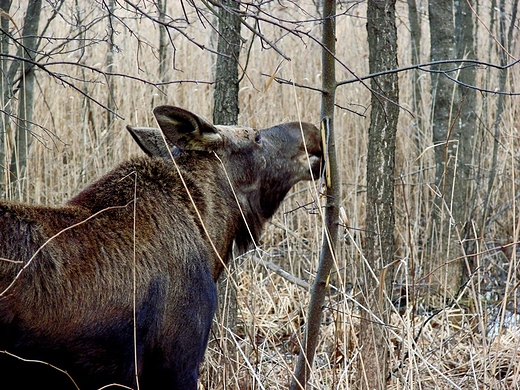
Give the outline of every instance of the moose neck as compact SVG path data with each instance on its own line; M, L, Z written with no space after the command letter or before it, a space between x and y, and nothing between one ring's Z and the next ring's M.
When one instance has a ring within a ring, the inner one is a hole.
M160 159L138 158L125 163L98 181L92 184L68 202L68 206L80 206L92 213L108 207L128 205L119 211L130 213L127 219L131 220L133 209L131 205L135 195L138 202L152 192L157 194L167 193L176 204L190 211L192 218L205 242L213 276L215 281L233 256L233 244L236 243L238 254L242 254L258 243L259 237L266 222L275 212L288 190L284 189L268 190L272 184L260 183L244 192L238 187L232 190L223 168L221 164L209 155L205 158L200 155L196 158L181 155L176 158L183 180L179 180L179 176L172 164ZM154 196L154 202L160 201L161 195ZM138 181L138 187L134 183L136 177ZM205 171L204 175L196 174ZM169 209L166 204L163 209ZM186 189L190 195L186 196Z
M225 264L232 259L232 244L235 243L239 254L242 254L257 245L265 223L274 215L293 183L281 183L267 179L263 181L260 181L255 189L242 194L237 190L233 191L229 191L225 197L230 201L228 210L235 210L234 220L227 222L231 224L228 228L233 230L234 240L229 242L224 255L222 258ZM215 281L225 267L222 261L218 260L213 263L213 274ZM228 190L230 190L230 186L226 186Z
M216 203L226 207L221 207L216 210L210 209L212 211L201 217L206 221L218 221L217 225L208 227L208 232L213 243L213 253L215 248L218 250L218 255L212 256L212 270L215 281L224 269L226 264L233 259L233 244L236 244L237 254L242 254L258 244L258 240L265 224L268 219L264 215L260 207L260 192L256 189L243 194L238 187L232 190L227 180L218 182L220 189L217 194ZM222 171L220 177L225 177ZM222 240L223 235L226 239Z

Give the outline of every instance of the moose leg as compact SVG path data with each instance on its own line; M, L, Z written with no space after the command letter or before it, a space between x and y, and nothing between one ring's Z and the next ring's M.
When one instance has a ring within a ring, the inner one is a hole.
M203 359L206 349L214 313L217 305L217 294L215 284L211 278L199 279L201 283L192 289L187 305L177 306L174 313L166 317L178 319L165 328L158 339L161 348L153 348L148 350L143 359L145 365L142 370L140 387L144 390L149 389L196 390L200 364Z

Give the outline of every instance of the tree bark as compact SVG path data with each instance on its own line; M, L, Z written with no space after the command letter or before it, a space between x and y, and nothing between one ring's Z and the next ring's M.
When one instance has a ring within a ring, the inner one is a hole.
M113 140L115 116L113 112L117 109L115 99L116 93L115 89L116 89L114 78L109 76L108 80L107 91L108 95L107 98L106 123L106 130L107 134L106 138L107 156L110 160L113 158ZM116 50L116 46L114 41L115 35L114 19L115 5L115 0L109 0L108 5L108 46L109 44L106 57L106 68L108 72L115 72L114 65L114 58Z
M454 245L450 245L452 221L449 211L452 185L454 179L455 169L454 161L457 157L457 144L449 142L452 135L451 110L455 87L451 81L441 73L448 66L439 65L431 68L439 73L431 73L432 119L432 129L433 143L435 147L435 185L436 193L432 219L432 233L430 237L433 250L431 252L434 257L430 263L431 269L424 272L434 271L438 269L441 273L435 282L445 286L451 286L455 289L460 280L460 267L451 263L446 264L446 259L452 258ZM455 50L453 32L453 5L451 0L444 2L429 1L429 16L431 49L429 58L433 61L455 58Z
M460 238L464 244L462 248L467 261L467 267L463 262L459 262L460 276L468 278L475 266L473 262L474 256L468 256L477 251L473 233L471 219L476 217L475 212L477 203L476 198L475 185L479 186L484 185L476 182L476 172L472 170L475 153L475 141L478 135L476 119L476 90L459 84L457 96L460 97L459 110L456 126L459 143L456 177L454 183L452 214L460 233ZM455 8L455 44L458 58L475 59L475 41L473 15L470 5L474 6L474 0L457 0L454 2ZM476 74L475 67L464 67L460 70L458 80L465 85L476 85Z
M433 142L435 146L435 164L436 168L435 185L436 189L435 206L433 210L431 244L435 249L431 253L439 260L430 262L432 269L442 270L436 282L441 284L445 290L440 292L449 301L458 290L462 282L464 263L461 259L465 253L459 239L464 239L465 226L473 213L470 209L472 184L470 167L472 162L475 136L475 91L456 85L442 73L450 71L450 75L465 83L475 85L475 69L469 68L460 70L458 74L450 70L452 65L431 67L437 73L431 73L433 103L432 110ZM429 1L429 10L431 50L430 56L432 61L474 56L472 12L466 1L448 2Z
M484 236L488 221L488 216L490 209L490 201L496 175L498 162L498 151L500 147L502 117L505 107L505 95L501 94L497 96L497 104L495 112L495 119L492 125L494 132L491 168L490 168L482 215L480 237ZM513 40L513 32L515 28L515 23L518 11L518 0L514 0L512 4L512 10L510 20L512 21L506 33L505 19L506 20L505 0L499 0L499 12L498 39L501 47L506 48L509 52L511 48ZM498 91L505 91L508 71L503 70L499 73L498 86ZM499 48L499 53L500 65L503 66L507 65L508 56L503 49ZM492 2L491 12L495 13L495 1ZM491 48L489 55L491 58Z
M424 131L423 120L424 116L422 100L422 92L420 80L421 71L417 70L413 70L411 75L413 87L413 104L415 128L415 140L417 148L419 152L424 144L422 137ZM421 64L421 45L422 35L421 31L420 18L418 14L416 0L407 0L408 6L408 18L410 27L411 53L411 60L412 64Z
M167 55L169 43L167 39L167 30L165 26L160 26L159 35L159 77L161 82L166 81L167 77ZM157 5L159 13L159 22L165 23L166 18L167 0L159 0Z
M238 73L241 44L241 21L236 12L239 8L239 3L231 0L222 0L218 11L218 28L219 36L217 50L219 54L217 60L215 78L213 123L223 125L236 125L238 121L239 107L238 101L239 81ZM230 262L225 272L220 277L217 282L219 309L217 313L217 320L221 327L214 326L213 333L218 335L214 343L219 343L219 350L223 351L223 360L219 366L224 367L223 373L213 369L208 376L216 381L221 378L226 389L226 383L231 382L232 371L235 369L234 360L236 349L233 339L227 335L227 331L236 332L238 313L237 292L231 280L233 272L236 268L234 262ZM227 366L231 369L226 370Z
M18 87L19 92L18 111L18 115L16 127L15 142L12 149L12 154L10 168L11 183L14 185L13 194L17 194L18 200L23 200L23 195L25 191L22 181L27 163L27 156L29 140L28 134L30 133L33 113L34 89L35 75L34 66L24 62L21 66L22 73ZM38 49L38 32L41 10L42 0L33 0L28 3L22 34L22 56L27 59L34 60Z
M240 27L241 23L240 19L234 11L238 10L239 3L231 0L222 0L218 15L219 21L218 57L217 58L215 83L213 120L215 124L219 124L232 125L237 123L239 111L238 100L238 92L239 88L238 77L238 68L241 43Z
M366 260L362 265L360 274L365 278L361 281L362 291L360 302L361 306L360 353L360 389L385 389L388 371L389 340L386 326L389 322L391 310L390 304L391 288L391 268L394 259L394 177L395 143L399 111L398 102L399 98L398 77L395 72L371 80L372 95L371 102L371 121L369 131L367 161L367 213L366 217L367 231L365 252ZM367 10L367 22L369 53L369 72L374 73L397 68L397 31L395 23L395 0L378 1L369 0Z
M8 179L7 179L5 167L7 166L6 153L6 141L10 121L7 113L2 113L0 117L0 196L3 197ZM0 60L0 79L1 85L0 94L1 92L0 102L3 109L8 111L7 102L8 91L11 89L11 81L7 79L8 62L3 56ZM9 15L12 0L0 0L0 10L3 12L0 15L0 26L2 30L6 32L9 31L10 22ZM0 36L0 55L9 54L9 40L7 34L2 33Z
M316 349L319 339L319 335L323 312L323 307L335 258L335 250L338 239L338 227L340 192L340 183L336 155L336 146L334 128L335 93L337 86L335 71L336 35L336 0L323 0L322 61L322 93L321 113L322 133L327 170L326 175L327 197L324 219L325 227L323 236L318 269L313 283L302 347L298 359L293 379L290 386L290 390L305 389L311 373Z

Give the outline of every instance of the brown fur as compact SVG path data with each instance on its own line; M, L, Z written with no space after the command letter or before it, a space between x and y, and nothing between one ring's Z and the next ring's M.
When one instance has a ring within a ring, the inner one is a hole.
M66 370L82 389L93 389L112 383L135 386L134 341L134 276L137 369L141 389L196 389L198 366L203 356L216 303L215 280L230 259L233 242L243 251L257 240L264 224L276 210L290 188L299 181L310 179L309 160L314 174L318 176L321 153L319 132L313 125L295 122L276 126L259 132L252 129L213 126L194 114L176 107L162 106L153 110L167 143L157 128L129 128L130 132L149 157L136 158L124 163L88 187L61 207L46 207L0 202L0 313L0 349L24 358L42 360ZM62 383L50 378L50 370L30 373L41 368L4 355L0 369L17 377L17 389L53 383L54 388L67 388L71 381L61 374ZM303 129L309 156L307 160L301 135ZM174 154L176 165L170 160Z

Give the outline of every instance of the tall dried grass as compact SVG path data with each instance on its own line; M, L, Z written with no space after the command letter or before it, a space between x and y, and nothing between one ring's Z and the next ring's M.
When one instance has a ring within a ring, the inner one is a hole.
M497 176L491 193L492 221L475 242L478 248L474 259L478 267L463 293L448 307L439 307L440 295L456 296L443 285L442 266L449 260L428 246L434 166L430 120L429 75L421 73L422 100L418 111L411 114L413 94L411 72L400 73L401 112L396 159L396 237L400 262L395 274L396 292L414 299L409 306L397 308L389 326L392 336L390 389L496 388L511 389L520 386L520 331L518 325L518 264L515 244L518 240L517 185L519 146L517 97L507 97L501 128ZM179 105L211 118L212 89L215 55L192 44L180 34L172 33L175 52L171 50L169 80L178 82L159 88L128 77L114 76L117 113L124 117L107 129L106 112L91 100L40 72L34 119L40 127L34 126L23 201L48 204L60 203L121 160L139 152L123 128L127 123L153 127L152 106L165 103ZM202 370L201 389L287 389L300 345L310 291L290 281L266 267L266 261L274 263L295 277L311 284L317 265L322 235L320 213L310 210L314 192L308 184L301 184L294 190L268 227L257 250L241 257L232 278L238 287L239 323L236 332L224 329L222 333L236 345L235 351L226 351L224 339L210 348ZM353 83L338 88L336 119L339 158L342 177L342 204L348 218L340 243L330 291L323 317L322 334L309 386L318 389L357 389L354 381L359 365L357 288L358 266L363 259L366 148L370 94L361 83ZM248 64L240 89L241 123L260 127L287 120L319 121L320 95L316 91L271 82L269 75L320 88L320 46L307 37L296 38L276 26L263 25L262 32L292 60L284 60L273 50L267 50L248 32L243 32L251 51L243 54L242 64ZM145 18L134 18L130 12L118 8L115 65L109 71L158 82L158 26ZM349 69L337 65L340 80L368 73L364 4L341 3L338 11L347 13L337 19L338 56ZM482 208L491 161L497 95L485 93L478 95L478 141L475 153L475 204ZM108 46L102 39L108 26L104 18L85 33L85 38L100 38L100 43L53 57L54 61L76 62L103 69ZM72 2L62 9L63 17L52 20L52 37L65 37L73 28L65 22L80 16L84 26L105 14L97 2L82 2L77 9ZM105 76L68 65L55 65L51 70L90 82L77 84L90 96L106 105L108 94ZM495 31L488 32L491 11L486 3L479 7L478 58L497 63ZM266 6L268 11L284 19L309 19L318 13L315 4L311 2L274 2ZM216 33L184 2L191 24L184 27L183 32L207 48L216 48ZM411 59L406 5L398 4L399 62L407 65ZM486 67L477 70L478 85L492 90L497 84L498 72ZM509 69L508 82L511 91L518 91L518 67ZM421 2L423 37L429 36L425 2ZM179 2L170 2L169 14L173 17L184 15ZM319 39L319 23L305 23L303 28ZM24 15L22 7L11 14L20 27ZM425 38L420 58L427 62L429 50ZM418 128L416 116L421 116L425 128ZM155 12L150 3L142 3L150 13ZM50 18L51 8L47 2L45 16ZM210 365L220 374L210 377ZM50 37L47 46L57 44Z

